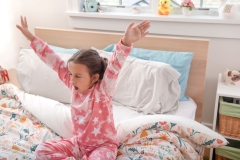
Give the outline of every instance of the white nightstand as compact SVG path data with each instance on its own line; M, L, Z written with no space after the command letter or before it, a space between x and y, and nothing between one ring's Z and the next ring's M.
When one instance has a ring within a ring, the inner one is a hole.
M218 132L218 120L219 102L219 98L222 97L240 98L240 82L239 82L235 85L232 84L228 86L225 84L226 83L221 81L221 74L219 74L218 81L217 91L216 94L215 105L213 121L213 130L217 132ZM240 142L240 140L239 138L235 138L223 135L225 138L232 139L236 140ZM210 156L209 160L212 160L213 158L213 149L211 149L210 152Z

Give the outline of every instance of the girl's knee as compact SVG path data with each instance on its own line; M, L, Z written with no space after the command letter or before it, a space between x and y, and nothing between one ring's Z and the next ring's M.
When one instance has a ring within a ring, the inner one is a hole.
M39 159L39 157L41 157L42 150L40 149L42 148L41 145L42 144L39 144L35 151L36 158Z
M115 152L115 149L111 148L103 147L99 147L101 148L98 148L91 153L89 157L89 160L96 160L98 158L105 160L115 160L117 155L117 149Z
M47 157L42 157L47 154L45 153L49 151L50 150L46 147L48 146L44 143L41 144L39 144L36 149L35 152L36 158L39 159L43 159L44 158L45 159Z

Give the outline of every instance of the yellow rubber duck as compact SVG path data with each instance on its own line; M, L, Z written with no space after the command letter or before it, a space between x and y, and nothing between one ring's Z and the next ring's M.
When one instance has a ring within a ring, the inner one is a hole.
M158 10L158 14L161 15L169 15L170 11L171 11L172 7L170 7L170 2L171 4L170 0L159 0Z

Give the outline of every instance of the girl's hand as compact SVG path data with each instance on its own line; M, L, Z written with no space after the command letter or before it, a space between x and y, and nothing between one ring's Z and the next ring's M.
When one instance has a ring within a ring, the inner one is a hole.
M146 20L143 21L139 24L137 26L133 27L134 23L133 21L131 24L130 24L125 32L124 37L123 36L122 41L123 45L127 46L131 46L132 44L133 43L139 40L149 33L147 30L150 26L150 22Z
M35 37L28 29L28 27L26 18L25 16L23 20L23 18L21 15L21 26L17 25L16 26L28 40L33 41Z

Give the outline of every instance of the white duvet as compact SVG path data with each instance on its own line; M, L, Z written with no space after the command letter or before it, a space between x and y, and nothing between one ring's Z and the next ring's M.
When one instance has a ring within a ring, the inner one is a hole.
M144 114L155 114L159 113L161 114L170 113L172 114L176 112L178 107L178 101L180 94L181 89L178 80L181 74L168 64L159 62L139 59L134 57L128 56L119 74L115 90L115 93L112 100L126 107L135 111L140 112ZM109 59L113 55L111 53L96 49L101 56Z
M54 131L63 137L66 138L72 137L72 126L71 119L70 104L64 104L57 101L39 96L29 94L12 85L15 91L18 95L19 99L23 104L24 108L30 112L37 118L42 122L45 124ZM116 126L120 123L126 120L128 120L136 117L143 116L143 113L138 112L130 109L118 103L114 102L113 103L113 110L115 125ZM177 115L184 116L188 118L193 119L195 118L196 105L193 100L186 102L180 102L180 106L176 113L175 114Z

